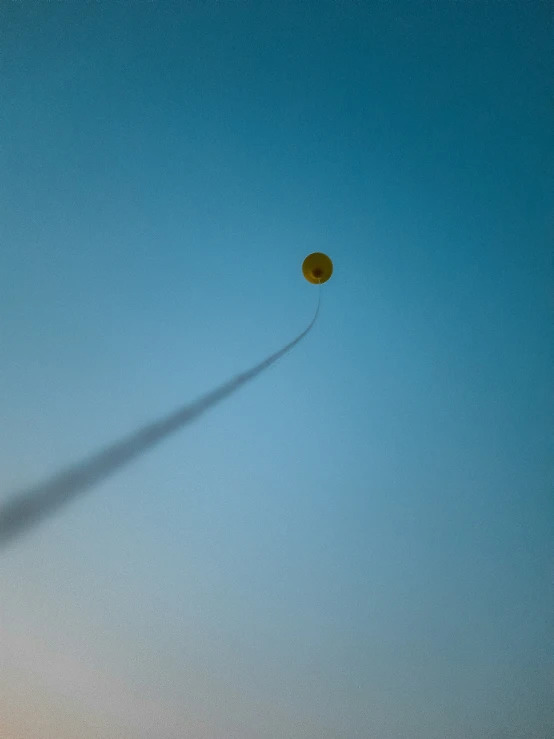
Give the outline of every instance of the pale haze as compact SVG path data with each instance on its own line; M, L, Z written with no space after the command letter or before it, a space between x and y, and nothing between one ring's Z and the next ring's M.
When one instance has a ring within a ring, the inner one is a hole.
M344 0L195 0L180 2L20 2L0 5L0 503L205 394L287 345L311 323L319 290L302 278L301 260L313 250L330 254L336 271L321 289L321 309L314 328L290 353L190 425L11 542L0 554L0 738L9 739L554 739L554 670L552 630L554 544L553 267L553 9L541 0Z

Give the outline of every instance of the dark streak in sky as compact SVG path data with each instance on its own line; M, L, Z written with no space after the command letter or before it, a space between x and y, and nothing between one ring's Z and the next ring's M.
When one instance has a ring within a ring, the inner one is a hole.
M150 449L170 435L193 421L264 371L298 344L309 332L317 319L319 308L319 301L314 317L306 329L287 345L247 371L239 375L198 399L163 418L147 425L120 441L116 442L93 456L36 485L20 491L7 500L0 508L0 547L4 547L24 534L43 520Z

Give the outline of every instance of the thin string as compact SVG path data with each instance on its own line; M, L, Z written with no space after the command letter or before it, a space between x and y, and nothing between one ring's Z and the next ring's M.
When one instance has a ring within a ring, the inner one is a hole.
M133 460L149 450L171 434L179 430L261 373L296 346L311 330L317 319L320 307L320 282L316 311L309 325L293 340L258 364L195 401L144 427L86 459L50 478L17 493L0 506L0 547L17 538L42 520L108 477Z

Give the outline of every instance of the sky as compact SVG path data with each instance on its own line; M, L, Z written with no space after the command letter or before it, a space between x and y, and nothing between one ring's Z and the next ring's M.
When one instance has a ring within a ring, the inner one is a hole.
M22 537L0 554L1 739L432 739L550 739L554 736L552 634L554 541L552 335L553 261L552 21L549 3L538 0L366 0L192 0L184 2L8 2L0 5L0 501L226 382L293 339L312 320L318 290L302 279L301 262L310 251L326 251L334 261L334 277L321 288L321 311L313 330L293 351L225 402Z

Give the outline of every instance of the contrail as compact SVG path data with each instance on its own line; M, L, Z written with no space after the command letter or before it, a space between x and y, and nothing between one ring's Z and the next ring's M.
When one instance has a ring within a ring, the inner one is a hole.
M164 439L194 420L264 371L298 344L311 331L319 312L319 299L313 319L304 331L288 344L258 364L198 399L159 420L149 424L87 459L47 480L17 493L0 507L0 547L4 547L78 496L102 481L130 462L149 450Z

